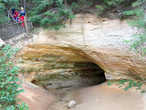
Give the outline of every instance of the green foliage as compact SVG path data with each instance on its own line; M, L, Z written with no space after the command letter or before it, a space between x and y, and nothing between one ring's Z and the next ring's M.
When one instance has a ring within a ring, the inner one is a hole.
M28 110L24 108L24 104L18 105L16 104L17 100L16 98L19 93L23 92L23 89L21 89L20 82L17 76L18 74L18 67L14 66L14 65L11 61L12 56L14 56L17 50L18 49L13 49L9 46L11 45L7 45L1 49L0 52L0 106L1 104L0 109L5 110L20 110L19 108L21 108L21 110L26 110Z
M96 5L97 12L97 16L99 16L105 11L105 7L101 5Z
M0 0L0 24L4 23L8 21L7 12L9 9L13 7L17 7L19 4L19 0Z
M29 110L29 108L27 104L23 103L21 104L17 104L16 106L18 110Z
M6 7L5 9L5 4L0 0L0 14L1 12L0 17L0 24L7 21L7 18L5 13Z
M71 4L72 11L76 13L87 11L87 9L89 9L94 3L94 0L89 0L91 1L87 0L78 0L76 1L72 1ZM90 10L88 10L88 11L89 11Z
M104 4L108 7L113 7L121 4L122 3L126 1L124 0L103 0Z
M48 0L50 1L46 0L33 0L34 8L33 8L31 13L29 14L31 15L30 20L35 24L39 26L45 27L48 28L48 27L51 28L58 30L59 28L64 27L64 22L68 19L72 19L74 17L71 9L66 7L64 3L63 4L63 0Z
M130 89L131 88L135 87L137 90L141 90L142 94L145 90L142 89L143 84L144 83L140 81L136 81L129 79L120 79L122 80L114 81L108 81L107 83L110 87L112 84L116 84L119 85L119 88L124 87L123 89L126 91Z
M28 12L27 16L28 14L31 22L32 21L35 26L39 26L47 28L50 28L58 30L60 28L66 26L64 25L66 20L74 18L74 14L72 13L89 12L95 12L96 14L96 11L88 10L91 8L97 8L97 14L99 15L103 14L106 10L108 10L112 8L117 8L126 4L134 2L131 6L136 7L142 4L139 2L140 0L127 0L129 1L121 0L89 0L91 1L87 0L26 0L27 14ZM21 1L19 0L0 0L0 23L3 23L7 21L8 20L7 15L7 11L12 7L18 8L17 7L22 3L18 3ZM137 11L137 14L139 14L139 11ZM124 12L127 13L127 16L129 12ZM131 14L133 13L132 11ZM135 2L133 1L137 1Z
M119 12L118 11L120 10L121 11L125 8L126 8L128 3L129 7L130 7L130 3L134 1L126 0L127 1L123 0L100 0L100 2L96 4L97 14L98 16L106 14L104 13L110 10L115 9L115 11ZM121 17L120 15L119 17Z
M122 13L127 16L132 16L130 15L134 16L132 15L141 16L143 15L143 9L138 8L136 9L125 11Z
M123 0L98 0L100 1L94 0L59 0L32 0L31 4L33 4L31 8L29 8L29 13L30 19L35 25L36 26L47 27L55 29L60 29L58 28L64 27L64 24L67 19L71 19L74 17L73 13L87 12L91 12L88 10L93 7L93 8L96 7L99 15L103 13L104 13L105 10L115 7L119 7L117 6L124 4L122 3L127 4L127 1Z
M129 41L126 42L130 43L131 47L131 49L133 49L137 52L143 55L145 55L146 53L146 47L144 45L146 41L146 16L144 10L144 3L146 3L146 0L138 0L132 4L132 7L135 9L129 10L124 12L123 14L127 16L136 16L134 20L129 21L129 24L132 26L134 26L142 30L144 30L139 34L134 35L134 39L133 39Z

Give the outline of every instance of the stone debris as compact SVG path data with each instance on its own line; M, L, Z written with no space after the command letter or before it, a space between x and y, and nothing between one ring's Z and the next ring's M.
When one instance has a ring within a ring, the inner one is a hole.
M5 42L4 41L0 39L0 46L6 45L5 44Z
M72 108L73 107L77 104L75 100L71 100L68 104L67 106L68 108Z

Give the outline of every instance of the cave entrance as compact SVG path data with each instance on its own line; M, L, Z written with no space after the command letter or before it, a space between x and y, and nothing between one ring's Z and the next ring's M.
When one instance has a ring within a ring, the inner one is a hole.
M42 87L46 89L72 89L76 88L87 87L100 84L106 81L105 74L104 75L104 70L102 69L97 65L93 63L89 62L80 62L76 63L58 63L53 66L53 70L55 68L55 70L48 74L44 75L39 75L31 82ZM55 65L56 67L54 67Z
M100 84L106 81L105 74L104 70L99 66L91 61L84 52L78 49L76 49L65 47L56 47L44 45L33 45L28 47L34 51L34 55L32 51L28 51L25 55L24 60L22 63L22 65L26 64L30 66L24 67L24 71L23 73L25 78L37 85L44 88L50 93L51 92L55 97L56 101L52 106L51 104L50 110L58 110L58 108L60 108L59 110L68 110L66 106L70 102L72 102L72 100L80 101L76 100L75 93L77 97L78 95L79 94L75 92L77 91L89 87ZM41 54L39 53L42 52Z
M50 110L71 110L70 108L74 107L76 104L80 103L81 98L79 97L80 91L81 89L86 90L86 88L91 87L92 89L92 86L100 84L106 81L105 75L104 74L104 70L103 70L97 65L93 63L89 62L81 62L79 63L64 63L66 64L60 63L56 63L54 66L56 65L55 69L58 69L51 74L53 75L47 75L41 76L43 75L37 76L39 77L32 81L32 83L36 83L34 84L41 86L47 90L50 93L54 95L56 100L53 104L49 106ZM89 95L88 93L91 91L89 91L88 90L87 95ZM85 92L86 94L86 91Z

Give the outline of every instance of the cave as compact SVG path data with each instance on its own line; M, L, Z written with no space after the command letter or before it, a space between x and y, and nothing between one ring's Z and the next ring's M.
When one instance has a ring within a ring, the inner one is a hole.
M31 81L33 83L42 87L46 89L69 89L80 88L92 86L100 84L106 81L105 74L104 70L101 68L96 64L91 62L80 62L68 63L64 63L60 62L62 63L58 63L54 66L57 66L52 68L63 69L63 71L60 71L60 74L59 72L54 74L55 73L51 73L48 75L49 74L43 75L37 75L37 77ZM73 65L72 67L70 66Z
M92 62L94 61L88 57L83 51L75 48L65 47L52 46L43 44L36 44L34 45L30 45L26 47L26 51L22 50L19 55L21 55L21 63L19 60L19 65L21 65L21 68L24 69L23 74L25 79L30 82L34 84L32 85L37 85L37 87L45 89L45 92L55 96L55 101L53 105L49 106L50 110L59 110L54 107L57 107L61 110L69 110L67 109L67 105L70 101L75 100L75 97L79 94L75 92L77 91L88 88L103 85L106 80L105 75L105 71L97 64ZM76 94L76 95L74 98L74 94ZM58 104L61 105L58 107Z

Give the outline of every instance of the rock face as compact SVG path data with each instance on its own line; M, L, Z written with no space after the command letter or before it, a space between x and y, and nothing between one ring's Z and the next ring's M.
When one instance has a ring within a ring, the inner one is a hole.
M55 99L55 97L50 93L49 93L43 89L39 87L28 82L23 82L23 88L25 92L24 92L20 94L19 94L18 98L19 98L29 106L29 110L52 110L50 109L49 109L51 104L54 103Z
M55 54L60 56L58 60L65 60L71 62L75 61L84 62L92 62L100 66L105 72L106 78L108 79L131 78L137 79L146 80L146 57L140 57L133 52L129 50L129 45L123 41L133 39L132 35L139 31L135 27L131 27L124 21L105 19L101 19L97 18L93 15L86 14L88 15L77 15L75 19L73 19L72 24L67 23L66 28L62 29L58 31L43 30L38 34L40 35L34 35L34 38L32 44L31 44L26 47L20 52L18 56L21 56L23 64L19 62L19 66L25 65L29 67L28 63L27 59L33 59L38 60L40 64L41 63L40 56L45 56L43 60L45 60L46 56L46 50L51 53L49 55L53 54L53 57L49 60L53 60ZM68 49L68 52L63 50L65 48ZM36 63L31 65L36 66ZM55 46L56 50L53 49ZM60 48L64 48L63 49L60 50Z
M75 49L67 47L62 47L44 44L31 44L33 45L29 45L22 50L17 56L21 58L18 64L19 68L20 66L23 74L24 72L25 79L43 87L48 88L55 88L66 87L74 85L87 84L87 83L91 84L93 83L97 84L101 82L105 81L104 71L97 65L93 63L91 63L89 59L85 57L86 55L85 53L80 50ZM89 80L90 77L92 81Z

